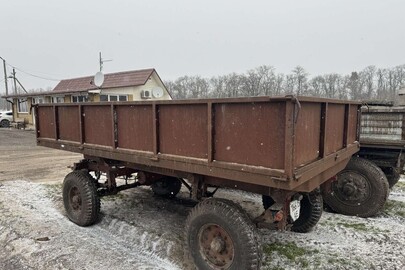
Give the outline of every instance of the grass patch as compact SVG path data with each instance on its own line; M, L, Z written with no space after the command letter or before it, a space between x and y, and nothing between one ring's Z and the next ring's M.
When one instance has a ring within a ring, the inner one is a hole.
M384 206L384 213L387 214L391 216L399 216L403 218L405 218L405 202L403 202L392 200L387 200Z
M114 195L110 195L101 197L101 200L104 201L112 201L121 200L125 198L125 195L122 193L118 193Z
M292 243L280 244L282 243L271 243L273 244L268 244L264 246L264 252L269 255L270 255L274 252L278 252L277 253L286 257L291 260L295 260L296 258L297 257L305 255L307 251L303 248L297 246L296 244Z
M393 188L393 191L400 192L401 192L405 191L405 181L400 181L396 183Z
M378 228L366 226L366 224L364 223L350 223L338 222L335 224L342 226L346 228L352 229L358 231L365 232L384 233L391 232L388 230L382 230Z
M61 183L57 184L49 184L43 185L46 187L48 196L53 197L63 196L62 195L62 188L63 184Z
M311 255L317 253L319 253L319 251L315 249L310 249L299 247L294 243L274 243L270 244L266 244L263 248L264 252L268 257L276 253L280 256L283 256L292 261L299 264L302 268L306 268L309 266L309 262L302 256ZM276 267L269 268L274 270L277 269L285 269L278 266L274 266Z
M358 231L369 231L369 230L365 224L366 223L347 223L339 222L336 224L342 226L346 228L350 228Z

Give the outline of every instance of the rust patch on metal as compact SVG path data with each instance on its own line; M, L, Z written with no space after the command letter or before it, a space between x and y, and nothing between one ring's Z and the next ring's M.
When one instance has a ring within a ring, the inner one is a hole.
M348 130L348 143L351 143L357 140L356 135L357 137L357 129L358 113L358 109L359 109L357 105L350 105L349 123Z
M277 169L281 169L284 167L285 115L285 103L277 102L271 103L247 103L225 104L212 104L215 106L214 143L214 160L243 164L260 166Z
M79 108L75 106L59 106L58 109L59 136L59 139L69 141L80 142L80 133Z
M345 108L345 104L329 104L328 109L328 120L326 126L326 142L325 149L326 155L328 155L339 150L343 148L344 124Z
M112 133L111 118L112 118L110 106L89 106L83 105L84 131L84 142L86 143L105 146L112 146Z
M44 138L49 138L56 139L55 128L54 114L53 107L49 106L45 107L38 107L38 118L40 119L39 124L39 137Z
M118 146L119 148L143 151L153 151L153 126L152 106L148 105L144 106L124 105L116 106L117 120Z
M320 149L321 123L321 104L317 103L308 103L302 102L300 111L298 121L296 125L295 144L295 166L298 167L306 164L317 159L319 157Z
M207 128L208 121L207 116L207 104L195 104L193 105L180 105L175 106L159 105L159 151L164 154L195 157L196 158L207 158L207 143L208 139Z

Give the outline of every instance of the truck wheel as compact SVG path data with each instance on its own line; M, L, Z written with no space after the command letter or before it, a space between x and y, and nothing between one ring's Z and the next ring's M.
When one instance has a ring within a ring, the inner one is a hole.
M384 204L388 197L389 191L389 187L387 179L382 170L372 162L368 160L356 157L352 157L345 169L337 175L337 181L332 182L331 192L324 192L323 196L325 201L330 208L336 212L342 214L363 217L368 217L373 216L380 212L383 208Z
M382 169L382 170L385 174L389 184L389 188L391 189L399 180L400 178L400 174L394 169L396 168L389 167L385 167L380 169Z
M85 171L73 171L66 176L63 183L63 199L64 205L68 218L73 222L80 226L88 226L94 224L98 218L100 210L100 200L97 194L97 191L94 179Z
M160 196L173 198L174 197L178 194L181 188L182 183L180 179L173 177L167 177L160 179L152 184L151 186L152 190L156 195Z
M198 269L260 269L261 261L261 248L259 244L256 228L250 218L242 208L229 200L213 198L210 198L203 201L193 208L187 219L185 231L189 253Z
M301 201L300 215L298 219L292 224L291 230L295 232L304 233L310 232L316 225L320 219L322 215L323 205L323 200L321 194L318 192L313 192L309 193L302 193L303 197ZM269 196L263 195L262 200L265 210L269 208L270 206L274 204L274 200Z

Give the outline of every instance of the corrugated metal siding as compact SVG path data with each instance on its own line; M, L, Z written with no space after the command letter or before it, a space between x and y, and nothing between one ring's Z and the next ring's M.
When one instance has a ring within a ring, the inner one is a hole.
M403 140L405 134L403 134L404 126L404 120L405 108L397 109L390 107L379 107L381 108L369 109L362 109L361 128L361 139L385 140L394 141Z

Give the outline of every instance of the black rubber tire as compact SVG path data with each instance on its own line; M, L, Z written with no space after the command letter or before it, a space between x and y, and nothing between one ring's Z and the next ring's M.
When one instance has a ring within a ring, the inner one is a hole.
M324 200L331 209L338 213L346 215L364 217L370 217L379 213L383 208L389 194L389 186L387 178L381 169L372 162L362 158L352 157L345 169L337 175L337 181L332 182L331 192L323 192L323 196Z
M303 197L301 201L300 215L298 219L292 224L291 230L295 232L304 233L310 232L316 225L319 221L322 215L323 209L323 199L319 191L315 191L310 193L302 193ZM270 206L274 204L274 200L269 196L263 195L262 198L263 206L266 211Z
M95 180L89 175L87 171L73 171L66 176L63 183L63 202L68 218L73 222L80 226L89 226L93 224L98 220L100 211L100 200L97 191Z
M382 170L385 174L389 184L389 188L392 189L394 185L398 182L400 178L400 174L394 169L396 168L389 167L380 168L382 169Z
M6 119L4 119L0 121L0 127L9 127L10 125L10 121Z
M244 210L238 205L228 200L215 198L210 198L201 202L193 208L186 221L185 234L187 241L188 252L198 269L260 269L261 263L261 248L256 228L252 221ZM224 229L231 239L234 249L234 255L231 260L230 265L225 268L221 267L216 267L209 263L204 258L200 249L200 232L204 227L212 224L217 225Z
M181 180L179 178L171 177L165 177L161 179L160 179L152 184L151 187L154 194L159 196L171 198L175 197L179 192L181 188L182 184Z

